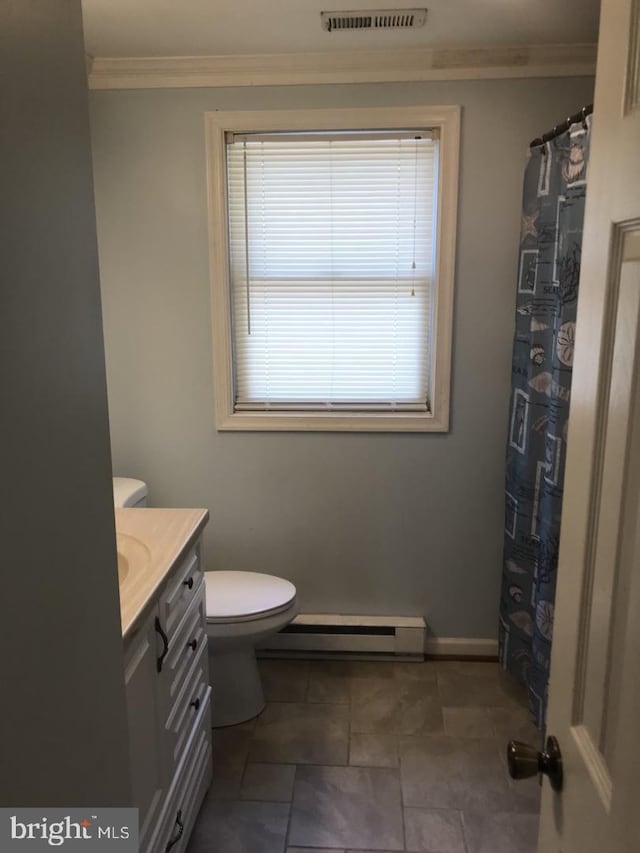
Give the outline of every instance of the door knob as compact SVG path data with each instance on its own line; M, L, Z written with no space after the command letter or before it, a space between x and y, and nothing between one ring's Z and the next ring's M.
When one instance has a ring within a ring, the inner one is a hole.
M557 739L550 735L546 740L545 752L540 752L534 747L519 741L511 740L507 746L507 758L510 777L516 780L528 778L540 773L548 777L552 788L556 791L562 790L563 775L561 751Z

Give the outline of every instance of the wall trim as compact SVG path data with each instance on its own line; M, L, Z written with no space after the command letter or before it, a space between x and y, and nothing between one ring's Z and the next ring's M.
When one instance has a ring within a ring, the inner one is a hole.
M481 79L592 76L595 72L597 46L592 44L479 48L460 48L368 50L350 52L199 56L181 57L92 57L88 84L91 89L172 88L331 84Z
M430 657L475 658L498 658L498 641L494 639L472 638L440 637L428 636L425 642L425 656Z

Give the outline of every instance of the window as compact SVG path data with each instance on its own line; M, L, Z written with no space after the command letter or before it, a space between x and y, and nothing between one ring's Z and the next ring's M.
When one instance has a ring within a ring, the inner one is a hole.
M440 108L233 113L212 113L207 115L214 352L217 427L221 429L414 430L446 430L448 426L451 321L459 108Z

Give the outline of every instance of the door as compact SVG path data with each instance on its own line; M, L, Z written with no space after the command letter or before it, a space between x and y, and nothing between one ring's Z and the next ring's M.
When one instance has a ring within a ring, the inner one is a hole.
M640 275L640 0L603 0L578 312L550 690L548 733L558 738L564 765L564 788L557 794L545 782L538 853L616 853L640 851L640 526L638 514L640 486L640 372L639 337Z
M164 742L164 726L160 711L159 690L157 635L155 624L155 607L135 633L125 641L124 662L129 732L130 763L134 805L139 809L139 848L144 850L159 819L167 788L166 757Z

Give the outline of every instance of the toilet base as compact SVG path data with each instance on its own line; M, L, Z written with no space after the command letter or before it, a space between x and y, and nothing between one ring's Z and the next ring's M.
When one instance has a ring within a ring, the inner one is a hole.
M209 640L209 671L212 688L212 726L215 728L235 725L256 717L265 707L264 694L253 645L243 645L222 653L219 649L213 654L211 640Z

